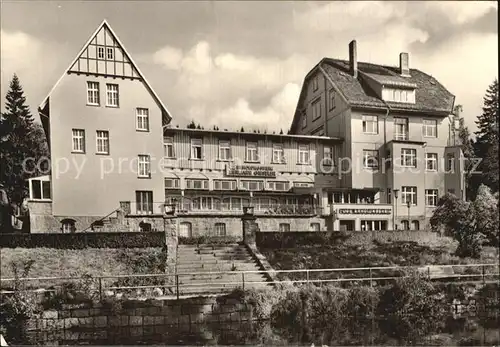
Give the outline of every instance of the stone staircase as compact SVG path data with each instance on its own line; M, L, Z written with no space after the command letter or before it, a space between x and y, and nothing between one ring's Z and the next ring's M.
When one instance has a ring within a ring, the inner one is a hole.
M257 273L246 273L242 275L239 271L262 271L245 246L237 244L217 245L208 245L179 245L177 252L177 261L176 270L179 277L179 289L180 295L216 294L228 292L238 287L242 288L244 282L244 288L262 288L267 286L267 279L265 272ZM224 274L216 274L213 272L228 272ZM262 282L260 283L250 283L252 282Z

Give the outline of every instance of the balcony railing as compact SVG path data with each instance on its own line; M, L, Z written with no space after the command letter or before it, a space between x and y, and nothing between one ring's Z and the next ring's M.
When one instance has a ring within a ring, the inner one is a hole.
M130 207L129 211L124 211L130 215L161 215L171 213L173 206L164 202L140 203L134 202L130 202Z

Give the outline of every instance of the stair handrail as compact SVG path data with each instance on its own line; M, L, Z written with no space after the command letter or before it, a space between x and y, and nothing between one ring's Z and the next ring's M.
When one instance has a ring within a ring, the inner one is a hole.
M105 216L99 219L94 221L86 228L82 230L82 232L86 232L89 228L92 228L95 223L98 222L102 221L107 218L111 216L113 214L119 211L122 208L118 208L109 213Z

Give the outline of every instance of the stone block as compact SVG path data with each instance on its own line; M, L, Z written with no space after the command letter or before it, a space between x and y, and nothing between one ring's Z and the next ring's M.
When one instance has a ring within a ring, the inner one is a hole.
M164 324L166 325L170 325L174 326L180 324L179 321L180 320L179 315L169 315L167 316L163 316L164 320Z
M89 328L93 328L94 324L94 320L93 317L81 317L79 318L78 319L78 326L81 327Z
M106 327L107 325L107 316L96 316L98 317L94 317L94 326L99 328Z
M231 313L220 313L219 316L219 321L222 322L230 322L231 320Z
M109 317L108 318L108 325L112 327L118 327L122 326L121 316L111 316Z
M190 323L190 315L181 315L179 318L179 323L177 324L182 325L189 325Z
M47 310L49 311L44 311L42 314L42 318L47 319L57 319L58 317L58 311L54 310Z
M216 314L212 313L208 314L205 314L204 316L205 322L209 322L210 323L215 322L219 322L219 314L215 313Z
M86 317L90 317L90 313L89 309L76 309L71 311L71 317L77 317L75 318Z
M155 307L151 306L153 307L148 307L145 312L146 315L152 316L159 315L161 311L161 307Z
M234 312L232 313L231 314L231 321L234 322L240 322L241 320L240 312Z
M123 315L119 316L121 321L121 325L122 327L126 327L130 325L129 322L129 316L127 315Z
M202 313L192 313L194 314L190 314L190 320L191 324L198 324L203 322L204 320L204 314Z
M153 317L154 319L154 325L164 325L165 321L165 320L164 316L155 316Z
M135 315L136 316L130 316L129 319L129 325L132 326L142 326L143 324L143 318L144 317Z
M65 318L64 321L64 325L65 329L69 329L70 328L79 326L79 322L78 318Z
M156 317L152 316L143 316L143 325L145 326L150 325L154 325L154 318Z
M143 335L143 331L142 327L131 327L129 331L130 331L130 336L135 337L141 336Z

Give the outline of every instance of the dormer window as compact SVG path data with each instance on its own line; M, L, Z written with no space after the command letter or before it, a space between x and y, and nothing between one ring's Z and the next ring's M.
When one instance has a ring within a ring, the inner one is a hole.
M384 87L382 92L382 96L384 101L403 103L415 103L415 89L404 89L392 87L390 88Z

